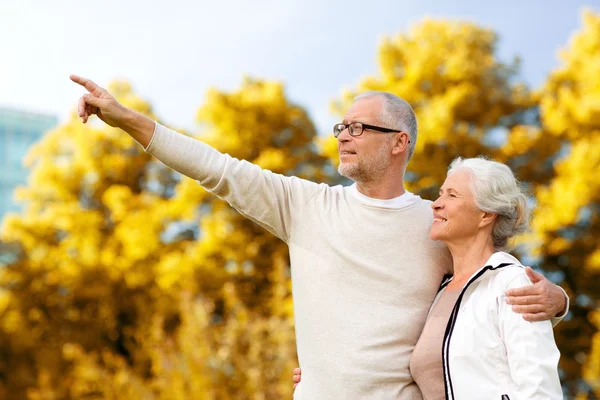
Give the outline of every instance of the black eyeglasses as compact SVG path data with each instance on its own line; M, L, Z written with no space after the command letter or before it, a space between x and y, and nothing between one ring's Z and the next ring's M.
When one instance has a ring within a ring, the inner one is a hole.
M343 130L348 129L350 136L356 137L362 135L364 129L368 129L380 132L386 133L399 132L403 132L393 129L385 128L366 124L359 122L354 122L347 124L339 123L334 125L333 130L333 134L336 138L340 135Z

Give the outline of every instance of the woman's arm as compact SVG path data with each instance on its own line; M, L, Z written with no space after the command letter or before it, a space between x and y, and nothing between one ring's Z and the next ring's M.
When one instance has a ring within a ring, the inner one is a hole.
M534 322L529 322L523 319L521 315L514 312L511 306L507 304L504 298L498 298L499 314L499 331L506 348L511 376L516 385L517 399L559 399L563 398L558 372L558 364L560 353L555 343L552 324L549 320ZM519 288L532 284L524 272L523 273L512 279L505 289Z

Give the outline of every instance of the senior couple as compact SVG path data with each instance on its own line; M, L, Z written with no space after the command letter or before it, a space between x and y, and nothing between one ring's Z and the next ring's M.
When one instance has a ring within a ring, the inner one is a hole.
M302 375L297 374L294 399L562 399L557 367L559 356L551 328L568 310L568 299L564 291L505 252L511 238L527 228L528 216L526 198L511 170L503 164L479 158L454 160L435 203L404 190L404 173L417 143L417 123L413 110L405 101L389 93L371 92L358 96L341 123L334 126L340 158L339 172L356 183L348 187L332 186L280 175L221 153L202 142L177 133L119 104L109 92L87 79L72 75L70 79L88 89L78 103L78 114L85 123L93 113L109 125L126 131L159 161L189 177L288 244L290 254L298 357Z

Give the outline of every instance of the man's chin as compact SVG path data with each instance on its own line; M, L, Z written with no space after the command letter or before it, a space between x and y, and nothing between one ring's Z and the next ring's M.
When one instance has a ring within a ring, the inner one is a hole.
M344 162L340 162L340 163L338 166L338 173L343 176L347 176L348 173L350 168L349 167L348 165L343 163Z
M338 173L343 176L350 179L354 179L354 176L355 178L357 172L357 168L353 165L343 164L345 163L341 163L338 167Z

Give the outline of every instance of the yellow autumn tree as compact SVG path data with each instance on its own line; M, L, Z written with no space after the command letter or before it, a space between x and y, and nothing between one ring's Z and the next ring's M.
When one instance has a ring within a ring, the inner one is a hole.
M571 39L568 46L560 53L561 65L550 74L539 94L539 101L544 135L542 141L555 143L557 150L553 158L541 161L552 175L548 183L540 186L536 192L537 206L533 220L533 230L535 234L535 250L542 260L543 269L555 272L571 296L571 320L558 326L556 332L562 354L561 366L565 372L564 381L570 394L579 398L600 397L600 310L600 177L598 173L600 169L600 15L585 10L583 14L583 26Z
M84 125L75 116L47 135L27 156L32 169L28 185L17 192L25 207L22 214L7 217L2 228L2 241L18 245L14 260L0 270L0 398L22 399L97 398L120 399L140 398L157 399L272 399L291 396L290 372L296 364L288 260L286 245L203 190L196 182L178 175L154 160L124 132L99 124ZM199 136L219 149L277 172L319 179L324 161L312 143L316 130L303 109L287 101L282 83L246 79L238 91L227 93L211 90L197 117L208 129ZM133 93L128 83L113 83L109 90L124 104L155 119L150 106Z

